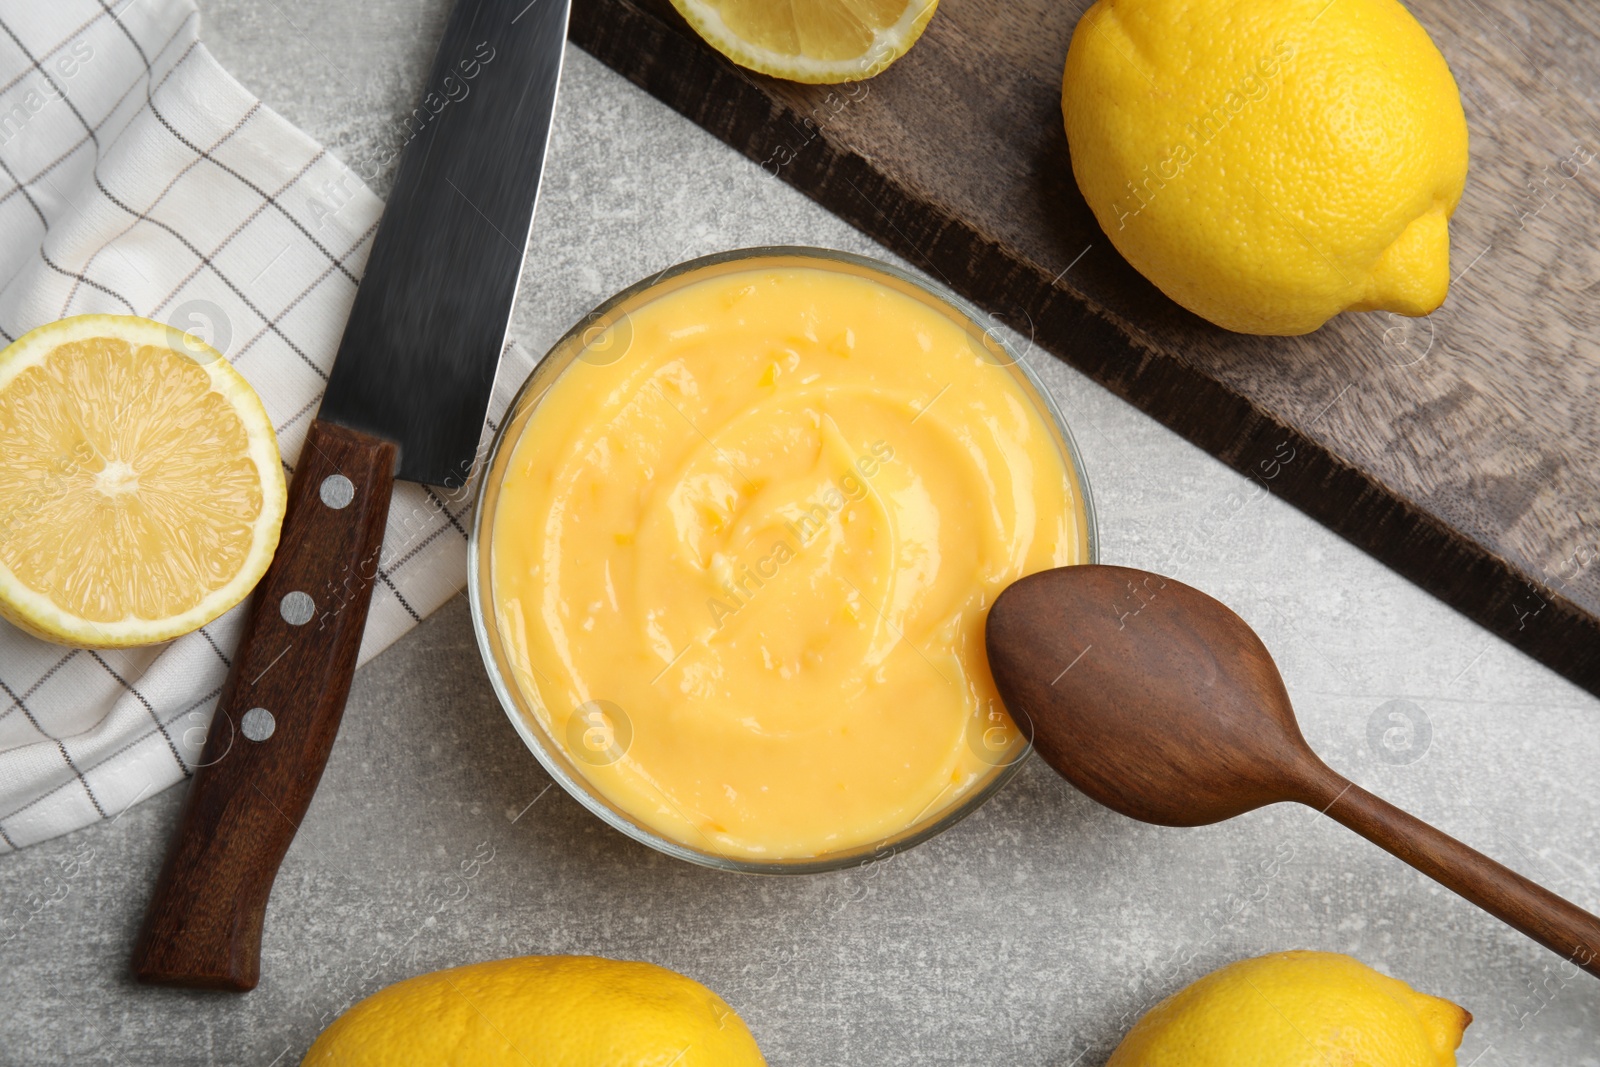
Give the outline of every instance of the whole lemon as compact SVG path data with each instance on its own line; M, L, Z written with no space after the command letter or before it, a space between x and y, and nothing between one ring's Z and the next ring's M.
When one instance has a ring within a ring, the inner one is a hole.
M715 993L691 979L655 965L582 956L531 956L481 963L425 974L396 983L361 1001L334 1021L318 1038L301 1063L347 1067L512 1067L763 1067L765 1061L744 1023Z
M1456 1067L1455 1054L1472 1015L1450 1002L1415 991L1405 983L1383 975L1346 955L1292 950L1238 962L1219 969L1159 1003L1137 1022L1107 1063L1107 1067L1323 1067L1358 1064L1362 1067Z
M1075 178L1100 225L1128 261L1177 303L1227 329L1256 334L1300 334L1314 330L1339 311L1385 310L1423 316L1442 303L1449 285L1448 220L1462 195L1468 164L1468 132L1455 80L1427 33L1397 0L1099 0L1082 16L1068 50L1061 102Z

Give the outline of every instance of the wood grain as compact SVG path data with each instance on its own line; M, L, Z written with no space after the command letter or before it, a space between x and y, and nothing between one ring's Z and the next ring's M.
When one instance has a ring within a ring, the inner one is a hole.
M394 476L397 449L392 443L316 419L309 430L291 488L277 554L258 587L133 956L134 975L144 983L242 991L256 986L266 905L277 870L311 801L336 735L356 663L378 565Z
M1467 192L1452 224L1452 292L1444 307L1426 320L1346 314L1307 338L1258 338L1227 333L1178 308L1128 266L1098 227L1074 185L1059 109L1060 73L1070 35L1088 0L944 0L919 45L884 74L854 87L800 86L741 71L700 42L664 0L576 0L571 37L582 47L825 206L1202 447L1269 488L1494 632L1591 691L1600 694L1600 314L1600 8L1583 0L1417 0L1408 6L1438 42L1460 85L1473 141Z
M1600 919L1345 779L1317 758L1302 736L1279 672L1260 638L1236 613L1206 594L1173 579L1131 568L1089 565L1043 571L1015 582L999 595L986 620L986 647L996 686L1009 711L1048 764L1089 797L1131 818L1167 826L1206 826L1278 801L1302 803L1334 819L1586 971L1600 977Z

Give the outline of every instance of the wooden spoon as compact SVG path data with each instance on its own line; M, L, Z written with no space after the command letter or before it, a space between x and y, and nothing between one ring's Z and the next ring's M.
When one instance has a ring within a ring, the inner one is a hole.
M1214 823L1274 802L1295 801L1319 810L1595 976L1600 977L1600 919L1355 785L1325 765L1303 739L1280 675L1262 641L1240 617L1215 599L1182 583L1149 572L1113 566L1075 566L1038 573L1010 585L996 601L987 619L987 655L1000 694L1017 723L1052 767L1091 798L1132 818L1161 825L1192 826Z

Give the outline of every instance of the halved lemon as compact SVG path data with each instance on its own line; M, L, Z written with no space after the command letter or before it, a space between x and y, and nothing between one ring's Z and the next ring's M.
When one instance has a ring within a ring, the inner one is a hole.
M265 572L278 540L287 495L275 434L258 396L228 362L196 336L144 318L87 314L53 323L26 334L0 353L0 617L45 640L84 647L125 647L165 641L202 626L242 600Z
M737 64L765 74L804 83L840 83L873 77L911 49L935 11L939 0L672 0L675 7L705 40Z

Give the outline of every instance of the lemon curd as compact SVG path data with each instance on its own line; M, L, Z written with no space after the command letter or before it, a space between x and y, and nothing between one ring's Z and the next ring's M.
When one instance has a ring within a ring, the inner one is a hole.
M1090 532L1085 501L1060 432L1003 350L954 308L919 289L858 265L782 256L654 291L592 326L585 346L534 401L502 464L488 526L488 616L505 651L509 677L574 772L633 823L694 852L754 863L817 858L895 838L938 817L988 782L1025 749L1000 702L985 662L985 610L1006 585L1029 572L1088 560Z

